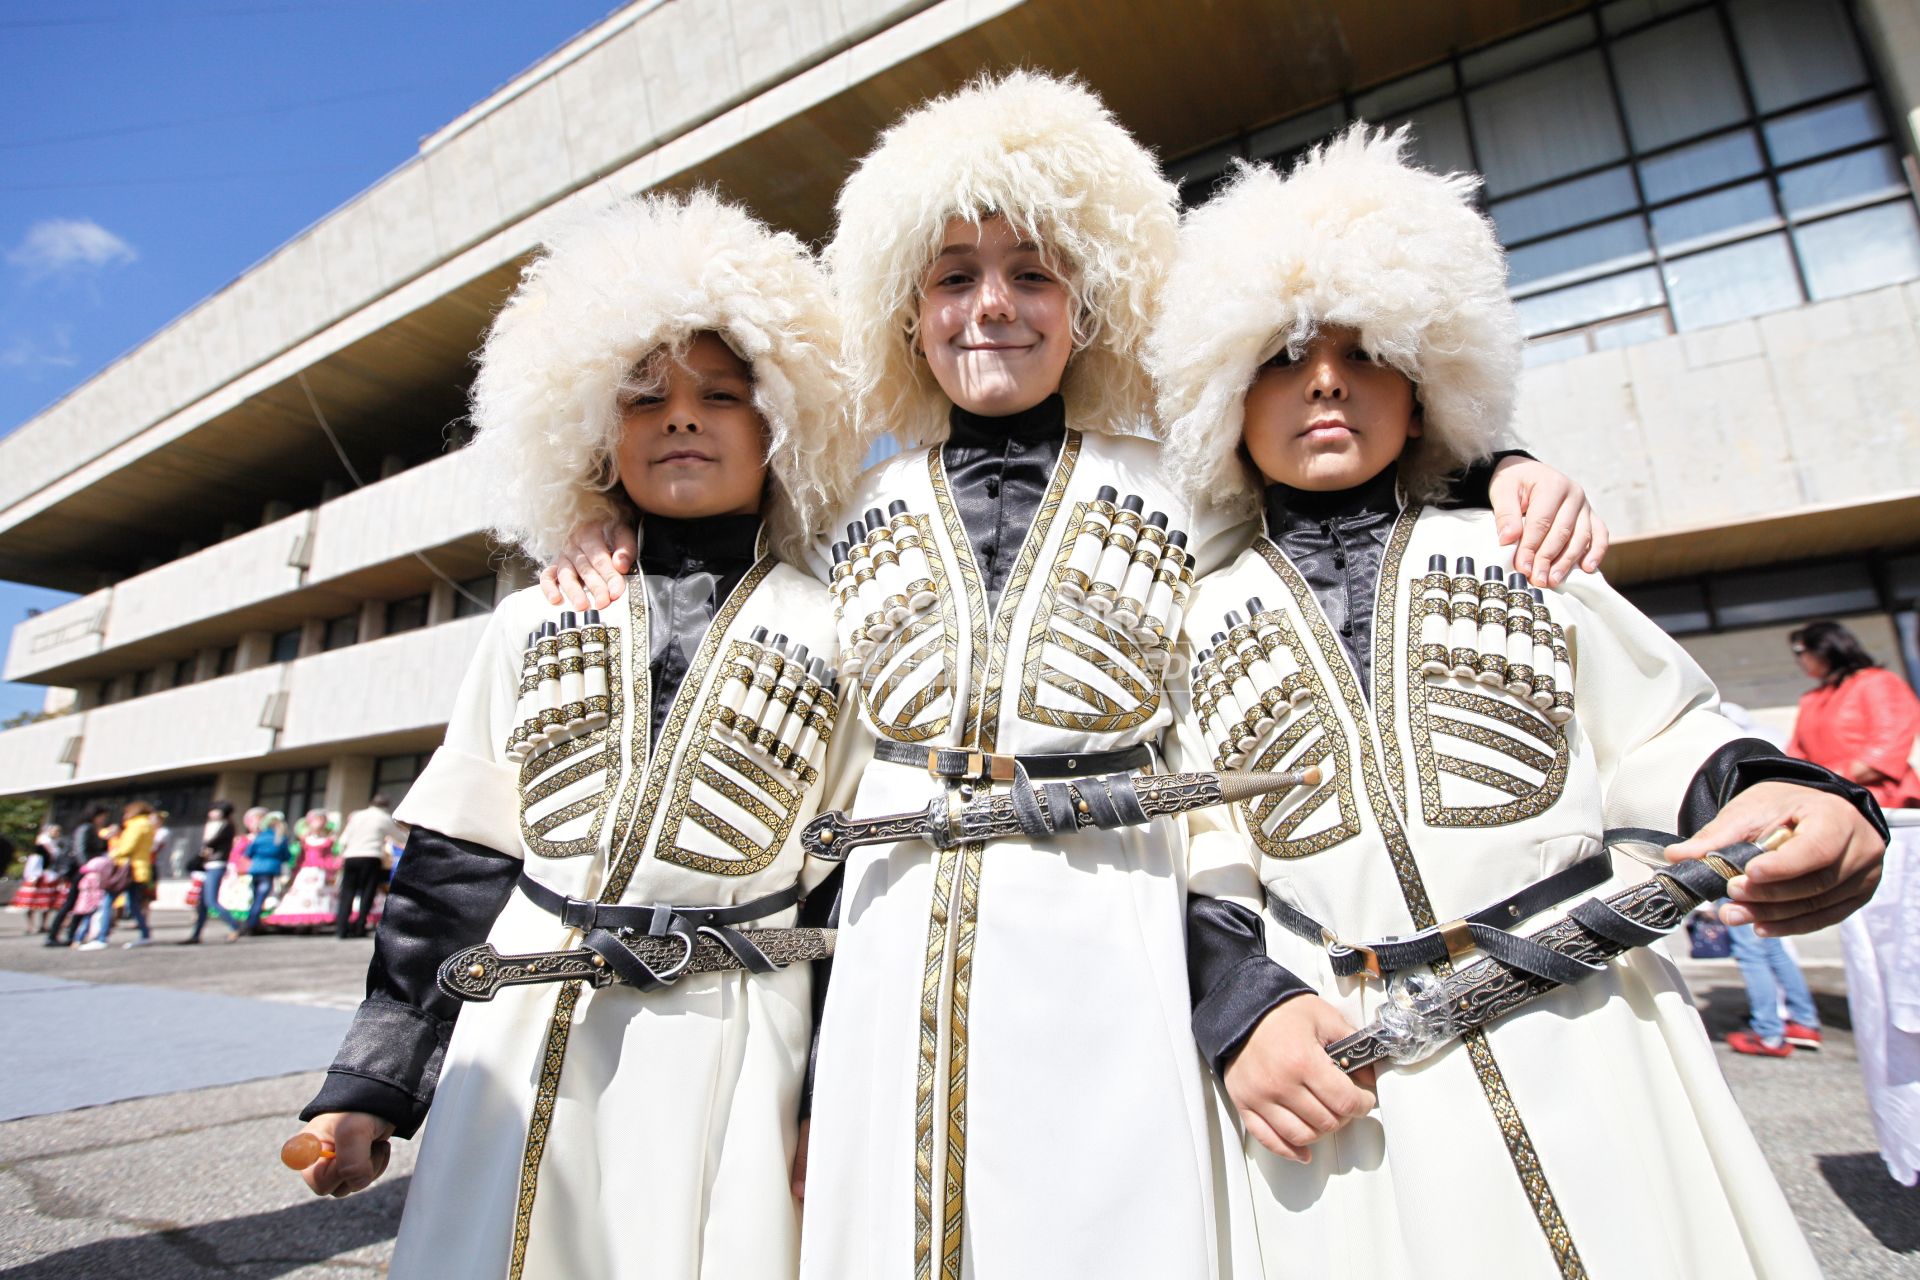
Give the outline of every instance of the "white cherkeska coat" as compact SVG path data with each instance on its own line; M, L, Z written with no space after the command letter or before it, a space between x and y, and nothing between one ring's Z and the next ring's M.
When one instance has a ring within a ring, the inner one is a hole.
M1035 840L1018 837L938 851L920 842L859 848L848 861L833 982L826 1001L816 1081L802 1274L812 1280L899 1280L903 1277L1153 1276L1166 1280L1206 1280L1222 1273L1215 1206L1220 1126L1191 1034L1183 936L1183 831L1164 819L1148 827ZM1197 534L1150 441L1071 432L996 610L990 609L937 447L896 456L865 475L850 512L903 499L930 540L940 605L860 686L859 718L886 738L931 746L968 746L1005 754L1099 751L1158 740L1171 710L1139 647L1087 626L1056 594L1081 513L1104 484L1169 514L1171 527ZM921 809L945 789L921 768L874 761L859 782L855 814Z
M787 1280L798 1268L798 1211L788 1185L809 1043L811 975L804 964L765 976L730 973L691 975L658 992L574 984L509 987L460 1013L445 1059L391 1266L396 1277L596 1277L600 1280ZM616 656L612 726L567 757L544 757L524 774L502 754L513 727L525 634L557 613L530 588L501 604L472 664L442 746L400 809L402 820L520 854L530 876L568 895L616 903L731 904L825 875L799 851L798 831L822 801L832 761L784 809L791 820L781 838L706 784L708 731L727 651L760 625L832 657L832 612L814 579L770 558L762 558L721 605L685 676L656 744L649 744L647 591L637 575L604 615ZM577 947L580 936L515 892L488 937L503 954ZM560 766L578 773L549 794L533 791ZM791 907L754 927L792 924ZM689 802L735 826L717 830Z
M1204 638L1252 596L1286 617L1313 699L1278 730L1288 747L1257 746L1252 768L1322 765L1332 776L1321 789L1261 812L1257 839L1241 806L1199 815L1191 848L1193 889L1257 907L1261 884L1350 941L1382 938L1461 917L1595 850L1606 827L1632 825L1672 830L1686 786L1709 755L1740 732L1719 714L1714 687L1683 650L1597 577L1579 573L1546 598L1572 652L1574 718L1559 727L1512 695L1469 680L1423 676L1416 604L1430 554L1505 563L1487 512L1401 513L1379 579L1369 699L1302 577L1265 537L1199 586L1188 632ZM1378 1110L1315 1147L1310 1166L1282 1162L1247 1140L1258 1242L1267 1277L1630 1277L1637 1280L1815 1277L1818 1269L1719 1071L1698 1015L1667 956L1644 948L1413 1066L1380 1069ZM1333 976L1323 953L1267 916L1268 952L1362 1026L1382 1003L1379 984ZM1191 768L1213 753L1190 716L1181 717L1175 754ZM1646 867L1619 858L1601 897L1647 875ZM1532 933L1561 914L1553 910L1522 927Z

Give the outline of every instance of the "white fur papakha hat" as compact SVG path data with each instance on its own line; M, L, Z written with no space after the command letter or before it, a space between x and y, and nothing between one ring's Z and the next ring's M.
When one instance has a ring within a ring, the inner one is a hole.
M618 516L615 454L622 430L619 390L640 363L657 350L681 351L701 331L717 333L752 368L754 404L768 426L769 482L765 510L774 548L796 563L819 524L833 514L857 471L861 452L847 424L845 388L839 373L839 322L823 270L796 237L772 231L735 206L701 190L690 195L632 198L564 223L548 240L494 320L482 348L471 398L474 441L493 530L541 563L554 558L579 524Z
M1284 180L1271 167L1242 164L1223 191L1185 216L1174 266L1162 292L1150 349L1169 469L1196 493L1221 501L1246 501L1252 477L1239 459L1246 393L1261 365L1284 347L1300 351L1321 325L1356 328L1370 352L1415 382L1425 429L1402 458L1400 479L1413 499L1436 497L1449 473L1485 456L1512 419L1520 363L1521 331L1506 285L1506 262L1492 225L1471 203L1479 178L1464 174L1442 176L1406 162L1407 130L1384 135L1361 124L1307 155Z
M945 439L950 402L913 346L921 289L949 219L1000 215L1041 244L1066 273L1079 310L1074 329L1082 344L1068 363L1063 386L1069 425L1081 430L1136 434L1151 430L1151 382L1141 365L1153 298L1174 251L1178 196L1153 159L1091 91L1077 82L1027 70L983 78L913 110L889 128L844 184L837 201L836 230L825 252L844 320L854 411L864 441L890 432L911 447Z

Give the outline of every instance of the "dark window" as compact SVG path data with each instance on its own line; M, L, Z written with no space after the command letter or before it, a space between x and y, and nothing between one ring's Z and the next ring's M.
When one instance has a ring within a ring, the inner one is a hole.
M270 771L256 776L253 805L285 814L291 828L297 828L300 820L310 809L322 807L328 778L328 767L322 766L316 768Z
M496 584L496 576L490 573L465 580L455 584L453 617L462 618L490 613L494 607Z
M393 635L424 627L427 621L430 596L424 593L419 595L388 602L385 609L385 634Z
M1920 220L1901 170L1898 138L1881 113L1868 65L1843 0L1733 0L1729 3L1620 1L1547 25L1318 108L1169 166L1189 202L1206 199L1233 152L1282 165L1358 117L1391 127L1410 122L1416 159L1436 169L1478 169L1486 179L1483 199L1511 256L1510 286L1531 344L1526 362L1538 364L1920 278Z
M349 646L358 641L360 616L356 613L334 618L326 623L323 641L323 650L328 651Z
M180 659L175 665L173 672L173 686L178 687L192 684L196 678L197 668L197 659L193 657Z
M133 676L132 696L137 698L145 696L152 691L153 679L155 672L151 670L144 670L137 673Z
M118 699L118 684L117 680L102 681L99 687L99 695L97 705L103 706L109 705Z
M302 632L301 628L293 628L273 635L270 661L276 664L294 661L299 655Z
M373 794L384 794L396 807L400 804L425 767L430 753L415 753L377 758L374 765Z
M236 670L238 646L227 646L219 650L217 657L215 675L222 676L231 674Z

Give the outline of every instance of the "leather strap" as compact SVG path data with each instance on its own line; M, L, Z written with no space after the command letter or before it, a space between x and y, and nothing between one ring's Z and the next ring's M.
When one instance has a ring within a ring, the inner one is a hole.
M569 927L586 931L581 945L599 955L622 981L642 990L656 990L678 980L691 962L697 938L705 936L725 947L751 973L769 973L779 968L753 941L733 926L759 919L796 904L805 894L799 883L749 902L727 906L681 906L665 904L611 905L567 897L523 872L517 887L535 905L558 918ZM631 932L681 939L685 951L679 963L661 971L653 968L620 943L615 932Z
M930 747L883 739L875 744L875 759L925 769L932 776L949 780L1012 781L1021 769L1033 778L1047 779L1094 776L1131 771L1152 765L1152 750L1147 744L1100 752L1053 754L996 755L959 748Z
M1576 962L1509 932L1514 926L1575 895L1603 884L1611 876L1611 857L1605 848L1460 919L1410 935L1361 944L1345 943L1322 924L1267 889L1266 903L1277 921L1293 933L1317 945L1324 945L1334 974L1343 978L1365 971L1379 977L1395 971L1446 959L1461 949L1460 943L1470 939L1473 947L1526 972L1567 984L1580 978Z
M1120 774L1086 778L1076 783L1048 782L1036 788L1024 768L1016 772L1011 798L1022 831L1031 838L1041 838L1062 831L1073 831L1085 824L1105 829L1144 824L1149 820L1140 803L1130 777Z

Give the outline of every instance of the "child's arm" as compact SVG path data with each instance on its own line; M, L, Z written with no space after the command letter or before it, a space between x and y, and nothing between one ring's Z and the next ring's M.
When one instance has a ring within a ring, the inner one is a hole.
M1349 1077L1334 1066L1322 1047L1354 1030L1337 1009L1314 993L1310 985L1267 955L1257 858L1236 806L1215 806L1185 814L1187 951L1193 1030L1201 1055L1220 1078L1248 1133L1275 1155L1306 1163L1311 1144L1373 1108L1372 1070ZM1184 694L1175 690L1176 720L1165 741L1170 769L1207 770L1213 766Z
M1684 649L1598 577L1577 575L1549 605L1566 627L1574 664L1576 719L1595 749L1609 825L1651 827L1693 837L1667 851L1671 859L1695 857L1733 841L1759 838L1777 825L1792 825L1796 835L1781 848L1755 859L1731 887L1726 923L1760 922L1772 933L1804 932L1835 921L1866 902L1878 880L1887 829L1866 789L1804 760L1792 759L1764 740L1741 737L1739 728L1719 713L1717 690Z
M333 1143L337 1154L308 1167L302 1175L317 1195L345 1195L369 1185L385 1167L384 1144L388 1136L411 1137L425 1120L460 1003L439 990L435 977L441 959L485 939L520 875L517 772L498 757L517 694L518 655L512 651L497 612L463 681L443 744L415 784L404 807L417 822L387 899L363 1002L317 1097L300 1114L310 1131Z

